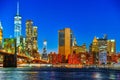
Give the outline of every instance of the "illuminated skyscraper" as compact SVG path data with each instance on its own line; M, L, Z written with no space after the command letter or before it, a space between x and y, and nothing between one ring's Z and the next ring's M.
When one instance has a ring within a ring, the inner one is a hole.
M92 53L93 59L93 63L97 65L98 63L99 65L99 52L98 41L96 37L94 37L92 44L90 46L90 53Z
M99 38L97 39L98 41L99 53L99 64L102 64L100 65L108 63L107 62L107 35L103 35L105 36L103 38Z
M15 17L14 18L14 37L16 38L16 42L17 48L20 44L20 40L21 32L21 19L22 19L20 15L19 14L19 2L17 2L17 13Z
M73 40L73 46L77 46L77 42L75 37Z
M58 35L59 39L59 46L58 53L62 55L65 55L66 57L66 59L68 59L68 55L71 53L72 43L73 45L73 41L72 38L73 40L73 35L71 30L69 29L71 28L66 28L63 30L59 30L59 37Z
M33 27L32 29L33 24L32 20L27 20L26 23L26 49L31 56L32 56L33 47L33 43L32 36L33 34L32 33L33 29L32 31Z
M2 45L3 39L3 28L1 22L0 23L0 49L2 49Z
M107 51L107 35L103 35L105 36L102 38L98 38L94 37L94 39L91 45L90 46L90 52L94 52Z
M37 26L33 26L33 50L36 51L38 50L37 39L38 34L37 30Z
M103 38L99 38L97 39L98 41L99 52L103 51L107 52L107 35L103 35L105 36Z
M25 49L28 53L29 55L35 58L37 58L39 54L38 51L38 43L37 39L38 37L38 33L37 28L38 30L37 26L33 26L33 21L31 20L27 20L26 23L26 47L25 45L26 48Z
M93 55L93 60L94 64L98 64L98 59L100 64L105 63L106 63L107 57L108 52L110 54L116 53L116 41L114 40L109 40L107 39L107 35L103 35L105 36L102 38L97 38L95 37L92 44L90 46L90 53L94 54Z
M92 52L99 52L98 41L96 37L95 36L92 43L92 47L91 45L92 48L91 48Z
M20 45L18 47L18 51L17 49L18 53L23 54L25 51L25 38L21 36L20 39Z
M116 42L113 38L113 40L108 40L107 43L107 51L109 54L116 53Z
M33 31L32 35L33 33L32 37L33 41L33 46L32 44L33 48L33 52L32 56L35 58L41 58L39 57L38 48L38 38L37 40L38 36L38 30L37 32L38 27L37 26L33 26L33 30L32 33Z
M48 59L47 52L47 41L45 39L43 43L43 48L42 59L47 60Z

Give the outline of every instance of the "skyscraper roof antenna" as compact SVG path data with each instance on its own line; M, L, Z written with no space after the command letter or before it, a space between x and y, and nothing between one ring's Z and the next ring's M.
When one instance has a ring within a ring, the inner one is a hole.
M19 15L19 0L17 2L17 15Z

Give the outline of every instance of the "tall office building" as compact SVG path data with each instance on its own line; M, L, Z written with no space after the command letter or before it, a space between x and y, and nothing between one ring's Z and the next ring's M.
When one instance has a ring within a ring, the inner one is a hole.
M32 37L33 33L32 34L33 29L32 31L33 27L32 29L33 24L32 20L27 20L26 23L26 51L28 51L29 55L33 56L32 55L33 47L33 41Z
M72 43L73 39L72 41L73 37L72 39L73 35L71 30L70 29L70 28L66 28L62 30L59 30L59 36L58 34L59 40L59 45L58 49L59 47L58 52L59 54L67 56L66 57L67 60L68 58L68 56L71 52L72 45L73 41Z
M103 35L105 36L102 38L98 38L94 37L94 39L91 45L90 46L90 50L88 51L93 52L108 51L107 50L107 35Z
M108 52L107 51L107 35L106 36L105 34L103 38L99 38L97 39L98 41L99 52L104 51Z
M99 64L99 52L98 41L96 37L94 37L92 44L90 46L90 50L91 52L89 53L92 53L93 59L93 63L97 65Z
M15 17L14 18L14 37L16 38L16 42L17 48L20 44L20 40L21 32L21 20L22 18L19 14L19 2L17 2L17 13Z
M97 39L98 41L99 53L99 64L106 64L107 62L107 35L103 35L105 36L103 38L99 38Z
M23 54L24 53L25 55L25 38L21 36L20 39L20 44L17 51L19 52L17 53Z
M116 41L114 40L109 40L107 39L107 35L103 35L105 36L102 38L97 38L95 37L92 44L90 46L90 52L93 54L94 64L98 64L98 59L101 64L103 63L106 63L107 55L107 53L111 54L116 53Z
M33 49L34 51L38 51L38 44L37 41L38 43L37 38L38 34L37 30L37 26L33 26Z
M94 52L99 52L98 41L96 37L94 37L91 47L91 51Z
M107 52L110 54L116 53L116 42L113 38L113 40L107 40Z
M2 49L2 45L3 39L3 28L1 22L0 23L0 49Z
M75 37L73 40L73 44L71 45L76 46L77 46L77 42Z
M48 59L47 50L47 41L45 39L43 43L43 48L42 59L47 60Z
M32 20L27 20L26 23L26 51L28 51L28 54L33 57L36 58L37 58L39 54L38 51L38 42L37 37L38 39L38 33L37 28L38 30L37 26L33 26L33 24Z

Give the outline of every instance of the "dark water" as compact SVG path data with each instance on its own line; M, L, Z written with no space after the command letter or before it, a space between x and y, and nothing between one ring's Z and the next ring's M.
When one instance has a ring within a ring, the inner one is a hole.
M120 80L120 71L108 69L74 69L58 68L0 68L0 80Z

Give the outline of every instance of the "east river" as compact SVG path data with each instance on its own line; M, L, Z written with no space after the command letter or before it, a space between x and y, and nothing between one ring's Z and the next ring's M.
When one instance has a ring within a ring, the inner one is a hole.
M0 68L0 80L120 80L120 72L119 70L107 69L100 69L94 68L96 69L92 68L78 69L74 68L76 69L70 68L52 68L48 67L50 68L46 67L42 68L38 67L40 68L34 67L25 67L23 68Z

